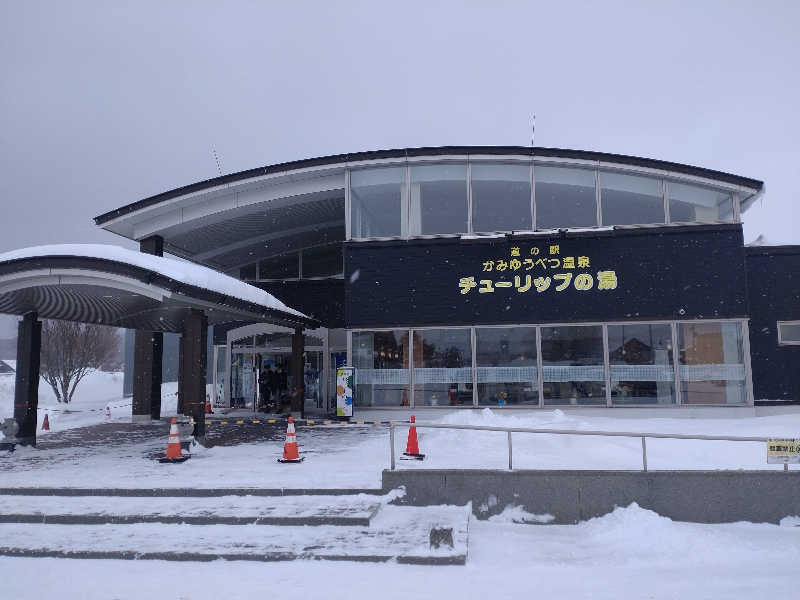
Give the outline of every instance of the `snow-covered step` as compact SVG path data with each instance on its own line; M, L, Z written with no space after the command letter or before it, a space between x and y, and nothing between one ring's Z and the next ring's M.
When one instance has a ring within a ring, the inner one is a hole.
M245 525L241 526L144 523L76 526L70 525L0 523L0 555L21 556L49 556L75 558L142 559L207 561L219 559L262 561L309 559L372 561L394 560L404 563L427 564L464 564L467 556L470 507L441 506L437 507L418 507L383 505L368 527L338 527L325 525L316 527ZM445 531L447 541L434 548L431 544L431 530Z
M381 504L391 501L397 494L381 496L360 494L351 496L290 496L268 497L233 495L207 498L195 497L24 496L20 495L0 495L0 522L11 523L93 524L158 523L185 523L199 525L227 524L232 525L258 524L263 525L307 525L368 526Z

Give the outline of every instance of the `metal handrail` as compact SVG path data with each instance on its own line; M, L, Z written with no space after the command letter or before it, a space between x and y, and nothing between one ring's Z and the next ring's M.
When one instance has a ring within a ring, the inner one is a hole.
M399 425L408 427L450 429L507 432L507 440L509 464L509 470L513 470L512 451L512 433L522 433L619 437L641 438L643 471L647 472L647 461L646 438L681 439L744 442L766 442L774 438L757 436L735 436L675 434L648 432L628 432L589 430L555 429L513 427L423 423L402 423L390 422L390 433L391 470L396 470L395 442L395 427ZM788 472L788 464L784 464L784 470Z

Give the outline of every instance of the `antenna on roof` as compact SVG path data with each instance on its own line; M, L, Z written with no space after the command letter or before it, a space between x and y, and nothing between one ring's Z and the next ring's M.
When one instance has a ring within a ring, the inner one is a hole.
M534 114L532 115L531 126L531 146L533 149L534 145L535 127L536 115Z
M212 153L215 159L218 170L220 177L223 174L220 161L215 149L215 148L212 147Z

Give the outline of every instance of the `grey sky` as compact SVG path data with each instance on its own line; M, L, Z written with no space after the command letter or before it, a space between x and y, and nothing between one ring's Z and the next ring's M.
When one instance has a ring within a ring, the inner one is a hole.
M292 159L352 151L409 146L463 144L529 144L529 115L537 113L536 145L607 151L683 162L763 179L768 184L764 202L745 214L745 239L764 233L774 243L800 243L795 206L796 199L800 44L797 33L800 3L792 1L714 2L380 2L46 2L2 0L0 7L0 137L0 197L3 203L0 250L54 242L130 243L94 227L91 217L144 197L218 174L211 149L216 147L225 173Z

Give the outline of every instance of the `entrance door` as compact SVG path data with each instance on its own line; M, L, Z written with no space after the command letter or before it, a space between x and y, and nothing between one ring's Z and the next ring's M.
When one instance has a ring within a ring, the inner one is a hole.
M255 324L228 331L227 349L230 357L230 384L226 391L229 395L229 406L233 408L247 408L255 410L265 403L260 397L264 390L257 382L264 366L277 370L279 366L285 377L285 387L280 387L278 393L284 408L288 408L291 391L296 387L292 379L291 346L293 330L289 328L264 324ZM328 330L323 328L304 332L304 351L302 369L305 389L304 408L307 415L325 415L329 413L327 381L328 364Z

